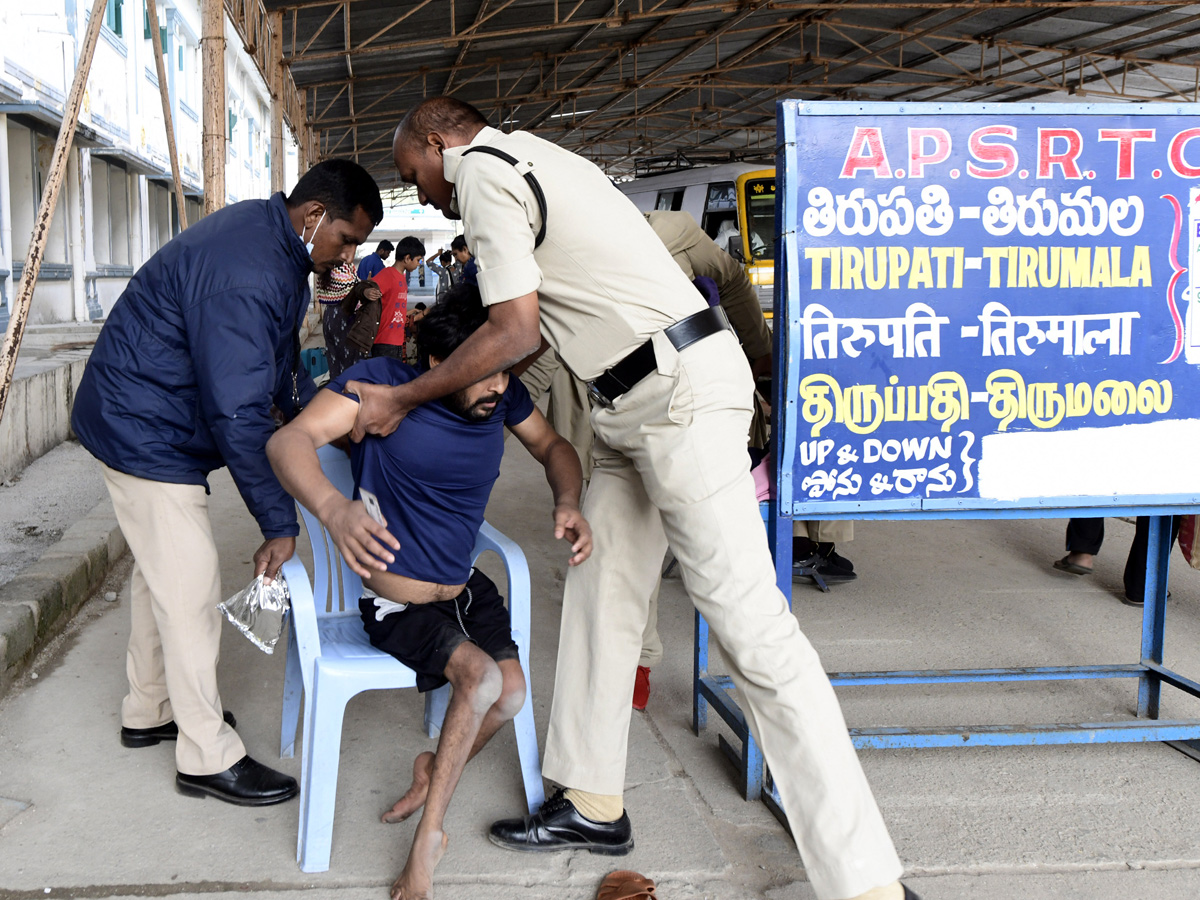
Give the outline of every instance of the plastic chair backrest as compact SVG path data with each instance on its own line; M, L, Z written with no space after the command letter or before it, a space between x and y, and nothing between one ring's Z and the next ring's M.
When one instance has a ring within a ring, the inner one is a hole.
M297 504L309 536L314 558L313 573L313 594L317 617L347 612L347 602L353 610L363 588L361 579L343 560L329 533L321 524L317 517L302 505ZM352 498L354 488L349 455L332 445L326 445L317 451L323 473L346 498Z

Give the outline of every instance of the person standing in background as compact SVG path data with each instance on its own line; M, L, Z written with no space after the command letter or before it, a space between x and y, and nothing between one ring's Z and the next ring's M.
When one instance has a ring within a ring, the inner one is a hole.
M717 291L717 300L727 315L754 376L771 375L771 336L759 301L742 266L713 242L690 213L682 211L653 211L644 216L687 279L710 278ZM591 406L586 384L566 370L557 354L549 350L519 375L535 401L548 392L547 418L556 430L571 442L581 460L585 481L591 478L594 437L589 419ZM660 578L651 594L633 692L633 709L644 710L650 698L650 671L662 661L663 648L658 629L658 601L661 584ZM754 416L748 438L750 447L765 448L767 441L766 418L759 412Z
M423 260L426 248L419 239L413 236L405 236L396 247L396 259L394 265L379 272L373 279L382 292L382 313L371 356L386 356L402 360L404 356L405 330L407 312L408 274L415 270Z
M1093 571L1094 557L1099 554L1105 533L1103 517L1070 518L1066 530L1066 545L1067 555L1053 563L1054 569L1074 575L1090 575ZM1129 606L1143 607L1146 572L1148 563L1148 551L1150 516L1136 516L1134 537L1128 553L1123 573L1123 591L1122 602ZM1171 542L1173 546L1178 537L1182 521L1182 516L1172 516Z
M358 265L357 274L359 280L369 280L385 268L386 261L394 248L393 244L385 238L377 246L376 251L365 256Z
M440 303L445 294L454 284L456 280L456 268L454 264L454 258L450 251L442 249L435 257L437 262L428 262L428 267L437 275L438 279L435 295L435 303Z
M352 320L341 307L347 295L358 280L353 262L341 264L325 275L316 277L314 296L320 308L327 363L333 378L354 363L367 357L348 344L346 338Z
M462 276L467 282L473 284L477 283L477 265L473 255L468 248L464 235L457 235L451 243L451 251L454 258L461 268Z

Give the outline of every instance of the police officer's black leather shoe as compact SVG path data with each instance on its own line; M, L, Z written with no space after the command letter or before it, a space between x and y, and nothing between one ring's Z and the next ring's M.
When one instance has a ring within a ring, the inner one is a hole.
M139 748L156 745L160 742L178 740L178 726L173 720L161 725L149 728L138 729L122 727L120 733L121 744L127 748ZM224 721L232 727L236 728L236 719L230 711L226 710L223 714Z
M582 849L599 854L616 856L628 854L634 847L631 823L626 812L615 822L596 822L581 816L561 789L546 801L535 815L521 819L500 820L492 825L489 836L493 844L512 850L535 852Z
M188 775L177 772L176 785L179 793L196 797L212 796L227 802L245 806L263 806L283 802L296 796L299 792L297 782L291 777L260 764L247 755L225 771L210 775Z

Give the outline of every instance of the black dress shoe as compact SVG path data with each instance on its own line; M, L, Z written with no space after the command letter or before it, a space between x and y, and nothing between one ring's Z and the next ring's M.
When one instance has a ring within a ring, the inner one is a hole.
M919 896L906 885L901 884L904 891L904 900L922 900Z
M248 756L244 757L224 772L208 775L188 775L177 772L176 785L179 793L196 797L212 796L230 803L246 806L263 806L283 802L296 796L300 792L296 780L291 777L262 765Z
M534 852L585 849L597 854L617 856L628 854L634 847L631 824L626 812L615 822L595 822L580 815L561 789L544 803L537 813L528 818L500 820L492 825L489 836L492 843L507 849Z
M121 744L127 748L140 748L156 745L160 742L178 740L178 726L173 720L155 727L139 729L122 727L120 733ZM225 710L223 714L224 721L232 727L236 728L236 720L232 712Z

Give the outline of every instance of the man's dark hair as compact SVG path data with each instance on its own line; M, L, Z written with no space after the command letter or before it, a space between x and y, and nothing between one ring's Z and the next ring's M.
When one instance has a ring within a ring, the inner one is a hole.
M396 256L397 262L405 257L424 258L426 251L424 244L419 239L414 236L406 236L400 240L396 248Z
M451 241L451 250L463 251L468 250L464 235L458 235Z
M382 201L377 184L367 170L350 160L332 159L320 162L303 174L285 202L291 209L315 200L323 204L331 218L352 221L356 209L361 207L371 220L373 225L378 225L383 217Z
M414 306L415 311L422 311L427 309L427 305L423 302L419 302Z
M488 314L476 285L461 283L449 289L441 301L432 308L419 323L416 338L418 356L422 365L428 367L430 356L444 360L481 326L488 320Z
M446 266L449 265L453 258L452 254L449 250L444 250L439 255L439 261L442 266Z
M489 125L486 117L475 107L461 100L446 96L435 96L424 100L405 114L397 128L394 140L409 146L422 146L428 133L457 134L473 137L480 128Z
M376 249L376 253L381 255L384 253L389 253L394 250L394 246L388 239L384 239L379 242Z

